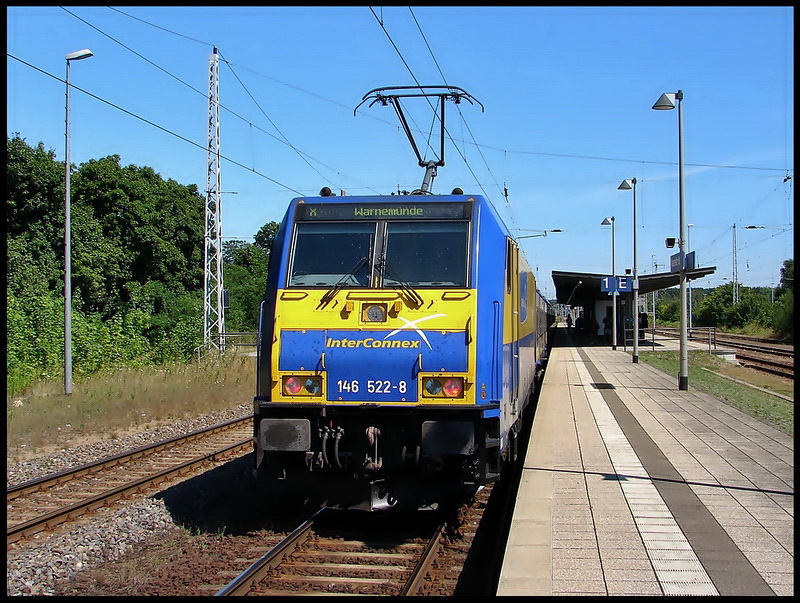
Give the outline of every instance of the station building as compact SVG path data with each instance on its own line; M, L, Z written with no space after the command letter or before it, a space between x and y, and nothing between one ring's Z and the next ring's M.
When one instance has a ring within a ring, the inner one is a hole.
M556 290L556 303L571 307L574 321L582 313L584 325L591 329L597 328L594 335L603 336L603 318L608 317L608 324L612 324L613 306L613 295L603 289L608 275L577 272L553 271L552 276ZM640 313L648 313L646 294L680 285L680 272L666 272L644 275L639 275L639 306L634 309L633 292L619 291L617 297L617 342L621 345L632 344L634 317L638 317ZM686 270L687 283L715 272L716 267L701 267ZM647 323L649 327L655 326L653 317L650 313ZM631 276L627 275L628 280L632 280Z

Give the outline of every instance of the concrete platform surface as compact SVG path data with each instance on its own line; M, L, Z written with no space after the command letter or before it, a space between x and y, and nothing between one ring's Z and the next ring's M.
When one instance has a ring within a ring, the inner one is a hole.
M696 389L678 390L678 379L641 362L632 363L631 348L585 345L568 337L565 328L558 328L535 414L497 592L503 595L793 595L794 557L794 451L793 438ZM659 342L659 348L678 349L677 339Z

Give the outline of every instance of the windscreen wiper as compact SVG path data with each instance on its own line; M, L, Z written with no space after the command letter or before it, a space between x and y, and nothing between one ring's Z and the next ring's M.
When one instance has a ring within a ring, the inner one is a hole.
M413 289L413 287L390 271L384 258L378 262L377 269L383 275L389 276L394 281L396 281L398 287L408 296L415 307L421 307L424 302L423 298ZM384 278L384 285L385 283L385 276Z
M316 309L324 308L335 297L338 292L344 285L346 280L353 276L363 267L367 264L369 260L368 256L363 256L350 271L344 274L334 286L323 295Z

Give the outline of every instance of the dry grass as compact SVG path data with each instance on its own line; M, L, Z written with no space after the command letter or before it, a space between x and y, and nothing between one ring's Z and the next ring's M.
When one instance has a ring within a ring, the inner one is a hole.
M120 436L136 431L154 428L167 422L205 414L252 401L255 390L255 356L230 353L220 357L211 357L194 363L123 370L94 376L75 382L72 395L63 394L63 382L40 382L21 394L7 399L7 462L15 462L58 449Z

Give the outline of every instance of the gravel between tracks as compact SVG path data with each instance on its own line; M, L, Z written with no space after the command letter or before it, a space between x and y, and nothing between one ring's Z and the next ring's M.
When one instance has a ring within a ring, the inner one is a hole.
M53 595L56 580L68 579L80 571L119 557L132 549L135 544L152 537L154 533L172 531L176 527L163 499L135 497L129 501L98 510L89 518L61 528L53 533L7 549L7 595ZM252 411L251 404L243 404L224 411L173 423L156 429L113 440L108 440L64 450L7 467L7 485L20 483L208 426L246 415Z

